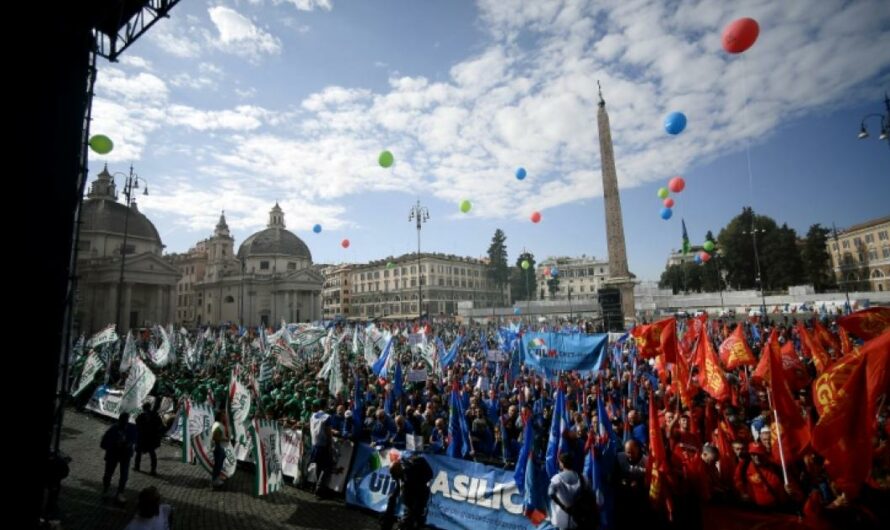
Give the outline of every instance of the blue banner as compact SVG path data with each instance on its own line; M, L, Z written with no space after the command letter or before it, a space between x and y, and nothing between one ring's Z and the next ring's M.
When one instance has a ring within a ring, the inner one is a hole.
M430 488L431 494L427 520L428 524L444 530L477 530L481 528L497 528L507 530L534 530L536 526L523 515L522 492L518 491L512 472L481 464L437 455L423 454L433 470L433 480ZM399 457L411 453L388 449L379 451L362 443L357 449L355 461L348 485L346 499L347 503L381 512L385 511L388 495L394 486L389 473L389 464ZM553 527L546 521L536 528L540 530Z
M521 338L520 345L522 360L529 368L550 373L555 373L561 371L582 370L582 371L595 369L597 362L605 347L608 335L604 334L560 333L555 332L545 333L528 332Z

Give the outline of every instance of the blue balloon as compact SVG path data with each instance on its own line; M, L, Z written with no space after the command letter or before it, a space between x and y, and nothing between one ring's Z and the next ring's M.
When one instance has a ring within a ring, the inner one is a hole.
M100 385L96 390L95 394L97 398L101 398L105 396L109 393L108 389L106 385Z
M519 315L521 313L521 309L519 307L515 307L513 311L514 315Z
M672 112L665 119L664 125L666 132L672 135L677 135L685 129L687 122L686 116L681 112Z
M315 224L313 227L313 232L316 233L316 234L321 232L322 230L322 228L320 224Z
M559 272L557 267L556 266L552 266L551 269L551 276L555 277L557 276Z
M672 216L672 210L669 208L665 207L661 209L660 215L662 219L667 220L671 218Z
M519 180L523 180L527 175L525 168L521 167L516 170L516 178Z
M694 262L697 264L701 264L702 262L700 255L696 254L694 257Z

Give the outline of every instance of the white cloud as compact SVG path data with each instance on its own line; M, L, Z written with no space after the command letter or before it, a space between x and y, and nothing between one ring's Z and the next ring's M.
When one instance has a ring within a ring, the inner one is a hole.
M120 64L131 67L138 68L146 70L152 70L152 66L151 62L141 57L133 55L123 55L120 59Z
M302 11L312 11L317 8L328 11L332 9L333 5L331 0L273 0L274 5L279 5L283 3L291 4L299 10Z
M174 17L159 20L147 34L147 39L162 50L176 57L186 59L199 57L203 51L202 42L206 42L206 30L199 26L197 21L193 20L184 22Z
M168 111L168 117L167 121L170 125L185 126L198 131L220 130L243 131L250 131L259 128L270 115L269 111L255 106L245 105L239 106L234 109L227 109L219 111L205 111L182 105L170 105Z
M249 19L230 8L216 5L207 11L219 34L219 38L214 41L215 46L224 51L245 57L252 60L263 54L277 54L281 52L281 43L279 39L261 29Z

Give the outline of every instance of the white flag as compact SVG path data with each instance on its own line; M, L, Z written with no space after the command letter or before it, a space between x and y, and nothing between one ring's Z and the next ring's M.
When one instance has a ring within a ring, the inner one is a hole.
M136 358L133 362L127 379L121 400L120 409L123 412L128 412L134 416L140 411L143 402L150 392L156 381L156 377L140 358Z
M131 331L128 331L120 364L119 372L125 372L129 370L134 360L138 358L138 353L134 337Z

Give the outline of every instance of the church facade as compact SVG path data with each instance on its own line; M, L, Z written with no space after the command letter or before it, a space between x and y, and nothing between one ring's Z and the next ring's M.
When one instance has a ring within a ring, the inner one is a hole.
M305 243L286 228L282 209L276 204L270 212L267 228L250 236L234 252L234 241L223 213L211 237L200 242L186 253L168 256L170 263L179 269L181 277L176 290L176 322L187 327L233 323L247 326L276 324L282 320L289 322L304 322L321 319L323 276L313 266L311 254Z
M180 272L161 256L164 246L154 225L137 208L135 201L128 205L117 202L117 193L113 178L106 167L92 183L90 190L80 209L80 229L76 253L78 278L74 309L74 327L76 333L91 334L121 319L118 331L172 322L175 303L174 295Z

